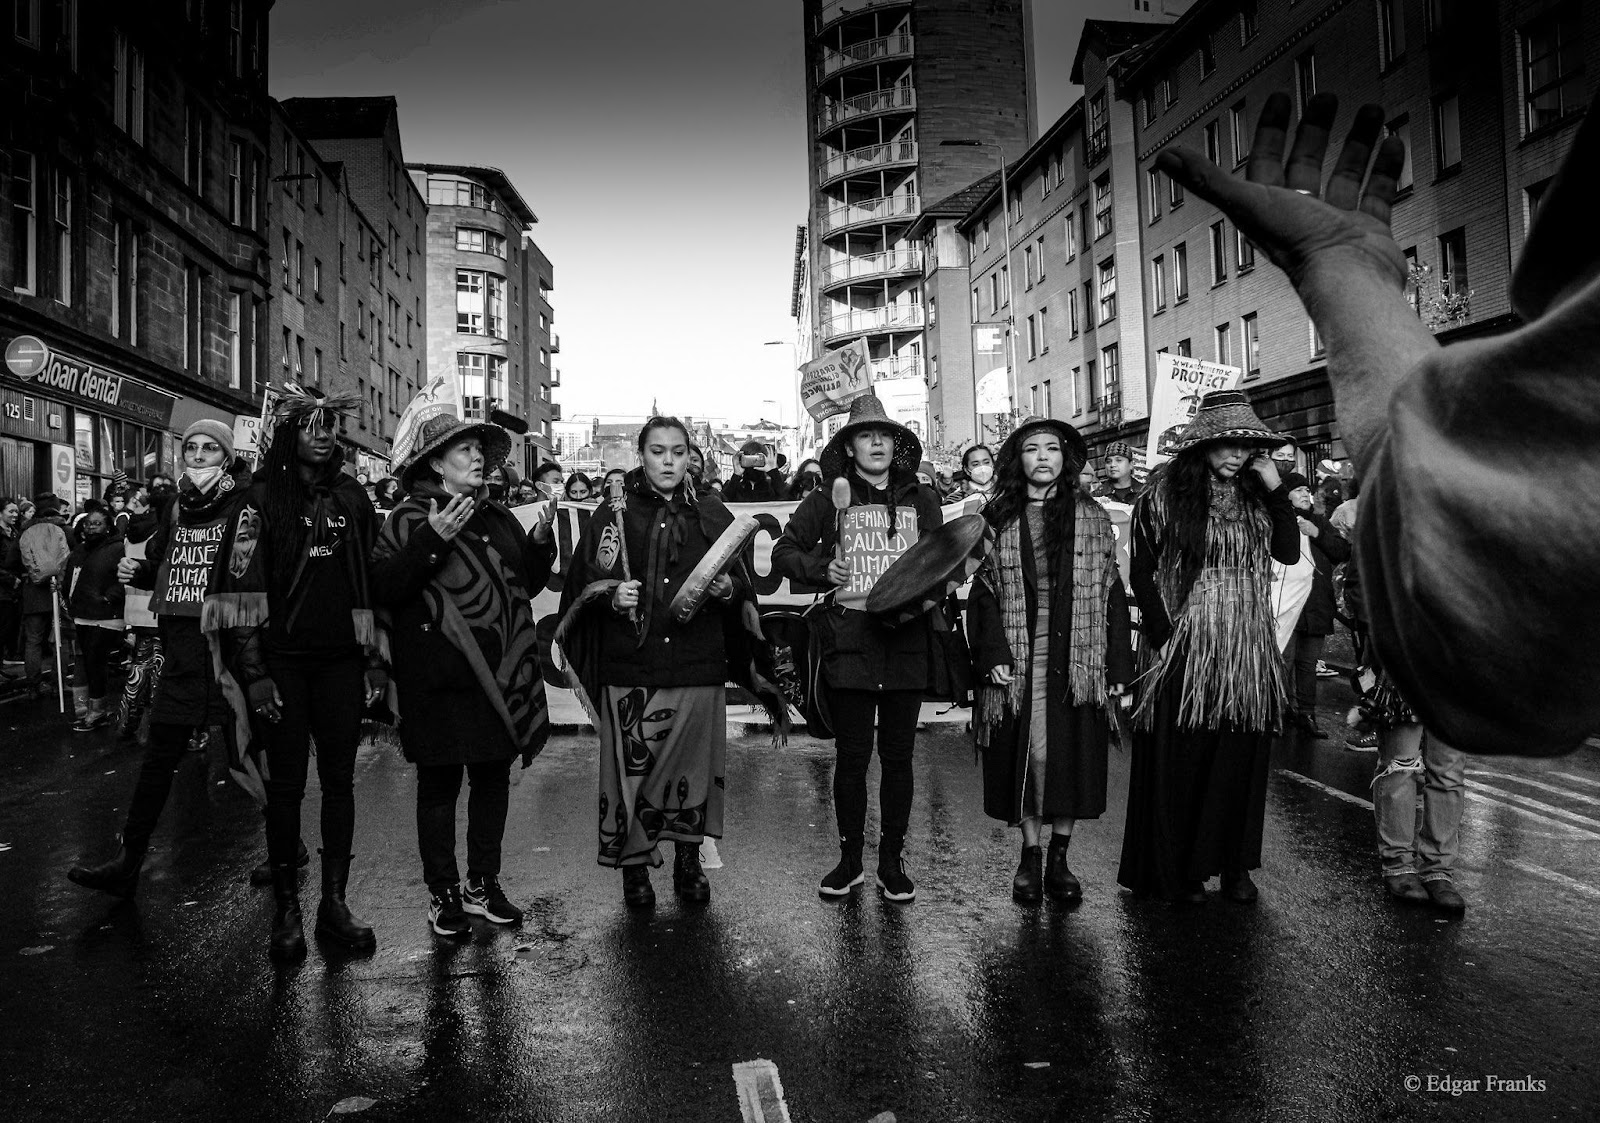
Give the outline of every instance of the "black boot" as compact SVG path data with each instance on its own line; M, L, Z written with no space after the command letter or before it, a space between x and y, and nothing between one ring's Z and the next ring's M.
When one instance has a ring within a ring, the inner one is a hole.
M272 885L272 868L269 859L265 859L252 869L249 878L251 885L261 887ZM296 869L308 867L310 861L309 853L302 839L298 844L298 849L295 864Z
M1067 863L1067 851L1071 836L1052 834L1049 845L1044 880L1044 889L1054 899L1067 903L1076 903L1082 899L1081 883L1072 873Z
M1025 845L1022 849L1020 862L1013 880L1012 896L1016 901L1027 903L1036 903L1042 899L1041 847L1035 845L1029 846Z
M106 862L91 866L75 866L69 869L67 876L72 882L88 888L99 890L120 898L129 898L134 895L144 856L144 846L129 847L125 841L119 841L119 847L114 857Z
M839 862L822 880L819 886L819 894L826 896L839 897L848 895L852 888L863 883L864 879L862 858L863 844L861 840L849 841L841 839L841 857Z
M649 908L655 905L655 896L650 883L649 866L641 864L623 867L624 901L629 908Z
M269 956L276 960L295 960L303 957L306 953L298 888L298 876L296 867L286 864L272 867L273 891L277 906L269 942Z
M676 842L675 846L674 889L677 896L686 901L699 902L709 901L710 895L709 882L701 868L698 843L686 842Z
M1221 879L1222 894L1229 901L1240 904L1254 904L1258 898L1258 891L1248 871L1240 870L1236 871L1225 871Z
M316 935L331 939L351 949L368 950L375 948L375 937L372 927L352 914L345 901L345 894L351 860L350 856L336 857L322 853L322 889L315 928Z
M895 902L908 902L915 899L915 884L905 871L903 860L903 837L883 835L880 839L876 884L885 899Z

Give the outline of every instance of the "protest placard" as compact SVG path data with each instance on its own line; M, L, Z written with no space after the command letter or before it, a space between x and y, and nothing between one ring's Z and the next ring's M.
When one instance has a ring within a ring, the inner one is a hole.
M1202 396L1213 391L1231 389L1239 382L1242 372L1238 367L1225 366L1189 357L1163 352L1156 355L1156 371L1152 396L1146 453L1146 466L1152 468L1170 458L1172 447L1181 441L1183 431L1194 418Z
M801 367L801 396L804 407L814 420L820 420L847 410L851 401L871 391L873 374L866 342L863 338L805 364Z

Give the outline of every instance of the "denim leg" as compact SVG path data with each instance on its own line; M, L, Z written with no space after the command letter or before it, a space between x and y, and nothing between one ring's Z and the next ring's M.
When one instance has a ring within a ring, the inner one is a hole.
M1465 774L1465 754L1429 734L1423 745L1423 816L1417 839L1418 871L1423 880L1449 879L1459 848L1459 831L1464 808Z
M1417 790L1423 767L1419 753L1422 730L1420 725L1405 725L1380 732L1377 770L1372 783L1372 794L1380 860L1383 874L1389 876L1415 872L1416 810Z

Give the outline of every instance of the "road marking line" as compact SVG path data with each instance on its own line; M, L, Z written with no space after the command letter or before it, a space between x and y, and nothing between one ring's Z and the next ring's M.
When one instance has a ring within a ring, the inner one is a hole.
M1507 858L1507 864L1535 876L1549 880L1587 896L1600 899L1600 889L1581 881L1530 862L1515 858Z
M1595 779L1564 772L1549 772L1548 775L1554 776L1570 780L1579 783L1592 786L1600 787L1600 780Z
M1536 811L1485 795L1470 788L1463 793L1467 799L1532 818L1548 826L1556 827L1567 833L1568 838L1583 838L1600 841L1600 834L1551 818Z
M759 1058L751 1061L736 1063L731 1067L739 1097L743 1123L790 1123L790 1118L785 1101L777 1067L773 1061Z
M1362 807L1369 811L1373 810L1372 802L1293 771L1279 769L1279 774L1322 791L1337 798Z
M1472 769L1468 771L1468 776L1482 776L1519 783L1526 786L1550 792L1580 802L1600 807L1600 800L1593 796L1554 785L1548 784L1522 776L1487 770Z
M1576 824L1581 828L1590 828L1591 836L1600 839L1600 822L1596 820L1490 785L1468 780L1466 782L1469 790L1475 789L1493 795L1504 801L1526 807Z

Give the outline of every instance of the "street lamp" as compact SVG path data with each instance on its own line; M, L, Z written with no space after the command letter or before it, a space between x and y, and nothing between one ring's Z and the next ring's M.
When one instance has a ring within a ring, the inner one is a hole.
M797 348L793 341L784 340L763 341L763 346L787 346L791 353L790 367L793 373L796 411L794 457L798 460L801 450L801 418L803 411L801 394Z
M1005 251L1006 329L1005 336L1005 355L1008 393L1013 418L1017 409L1017 392L1015 382L1014 346L1015 325L1013 293L1012 254L1007 167L1003 147L997 143L980 141L975 139L947 139L940 142L940 146L986 148L995 150L999 161L1001 200L1003 213L1002 222ZM974 395L975 441L982 441L981 418L977 407L975 382Z

